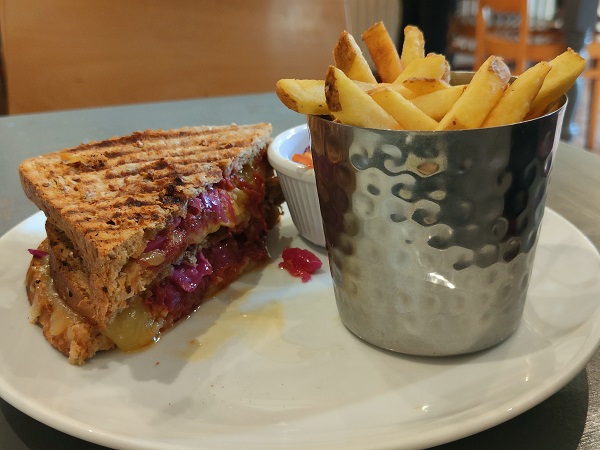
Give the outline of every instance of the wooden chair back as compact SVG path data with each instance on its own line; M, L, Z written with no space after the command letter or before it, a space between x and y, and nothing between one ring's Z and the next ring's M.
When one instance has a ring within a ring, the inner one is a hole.
M563 37L559 30L553 29L531 31L530 26L530 18L528 8L528 0L479 0L476 21L476 35L475 68L479 67L489 55L493 54L502 57L509 62L514 63L514 74L519 74L526 70L529 63L552 59L566 49ZM496 14L501 14L513 17L509 24L502 26L492 23L491 19Z
M332 63L332 50L346 23L344 0L252 0L171 0L0 0L0 26L4 53L9 114L20 113L262 92L273 92L276 81L281 78L323 78L328 65Z

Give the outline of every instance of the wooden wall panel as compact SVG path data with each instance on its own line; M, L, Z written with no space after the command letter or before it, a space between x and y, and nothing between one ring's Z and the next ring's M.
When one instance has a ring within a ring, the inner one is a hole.
M327 65L332 62L332 50L339 35L345 27L344 0L338 0L100 0L2 0L4 4L3 18L9 114L19 113L247 93L272 91L278 78L323 78Z

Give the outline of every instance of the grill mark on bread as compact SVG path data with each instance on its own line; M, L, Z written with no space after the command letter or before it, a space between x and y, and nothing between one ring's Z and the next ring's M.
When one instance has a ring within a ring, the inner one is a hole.
M101 153L109 160L128 154L147 152L164 145L164 140L179 140L181 148L192 147L214 147L218 149L225 149L244 146L248 141L238 137L239 127L235 126L227 127L199 127L183 129L179 131L156 131L136 132L129 136L119 137L100 142L89 142L65 151L71 153L84 153L89 151L91 156L99 149L109 148ZM216 138L206 138L216 133L220 135Z
M190 161L189 165L184 162L172 161L164 161L160 164L147 164L131 163L112 168L105 171L105 178L109 179L124 178L130 176L137 176L141 178L146 178L148 174L152 174L152 180L156 180L161 178L170 177L174 179L178 177L193 175L197 171L199 163L204 161ZM223 159L221 159L208 162L217 163ZM232 160L226 160L223 162L229 162Z
M140 173L133 173L135 165L124 167L122 173L114 171L107 176L101 177L104 181L101 186L98 182L98 176L90 173L79 175L77 181L65 176L63 184L73 190L70 194L73 198L79 198L82 203L92 205L96 202L104 200L115 199L125 196L150 194L163 195L170 184L175 184L183 195L189 195L189 186L197 182L199 172L204 174L204 190L223 178L222 167L229 165L230 159L209 164L199 163L184 165L171 166L163 170L140 171Z
M154 150L144 147L144 151L130 152L113 159L104 160L104 165L101 169L113 170L127 164L135 164L139 165L140 171L157 170L161 170L166 168L171 165L185 165L190 162L216 162L220 160L229 160L235 158L240 151L240 147L232 147L218 150L218 154L211 153L210 146L195 146L180 149L176 148L171 151L168 157L163 158L159 161L155 160L156 156Z

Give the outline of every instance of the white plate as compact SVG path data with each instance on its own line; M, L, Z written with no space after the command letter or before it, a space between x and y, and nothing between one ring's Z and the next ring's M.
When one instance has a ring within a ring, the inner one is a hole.
M86 440L113 447L157 449L180 448L289 448L366 449L373 448L428 447L472 434L504 421L537 404L561 388L582 369L596 349L600 336L600 255L576 228L549 209L545 217L523 323L510 340L488 351L462 357L436 359L407 357L382 351L365 344L350 334L338 320L324 251L314 247L326 267L306 285L277 268L277 259L263 270L248 274L146 351L128 355L112 352L100 355L83 367L73 367L43 340L39 327L27 324L28 307L22 283L30 257L25 249L36 246L43 236L43 215L36 214L0 238L0 394L6 401L43 423ZM269 238L272 254L278 258L284 245L307 247L298 236L288 216Z

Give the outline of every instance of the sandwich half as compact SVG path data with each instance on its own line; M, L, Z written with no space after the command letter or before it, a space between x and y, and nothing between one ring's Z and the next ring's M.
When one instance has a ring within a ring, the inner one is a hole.
M35 251L25 281L31 307L30 322L41 324L45 338L68 357L70 364L82 364L97 352L117 347L125 351L138 350L155 341L179 320L191 314L203 301L236 279L241 273L268 259L265 241L267 230L277 222L282 197L272 170L267 161L266 150L271 138L271 125L263 124L194 127L165 131L146 131L63 150L22 161L19 170L25 194L46 214L46 238Z

